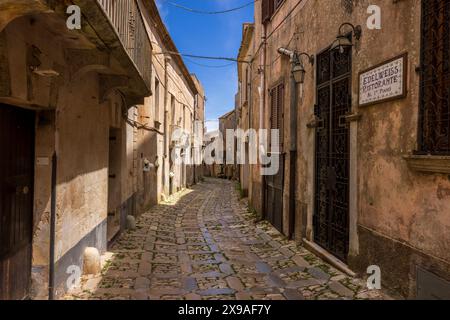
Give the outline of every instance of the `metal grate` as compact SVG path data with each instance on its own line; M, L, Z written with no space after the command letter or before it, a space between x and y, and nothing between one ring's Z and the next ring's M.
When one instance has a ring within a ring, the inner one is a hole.
M450 155L450 1L434 0L422 1L421 64L420 99L419 153L423 154L446 155Z
M351 63L351 50L349 49L342 54L337 50L332 51L328 50L318 56L317 79L318 88L317 93L317 103L315 114L319 121L320 125L317 129L316 136L316 178L314 228L314 236L315 242L343 261L347 259L349 240L349 151L349 129L345 121L345 115L351 110L351 94L350 85Z

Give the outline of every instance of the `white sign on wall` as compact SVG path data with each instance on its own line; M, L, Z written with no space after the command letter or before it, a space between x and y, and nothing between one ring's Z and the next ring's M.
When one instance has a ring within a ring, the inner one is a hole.
M359 106L365 106L375 104L405 97L406 93L407 67L407 54L405 54L385 62L360 73L359 78Z

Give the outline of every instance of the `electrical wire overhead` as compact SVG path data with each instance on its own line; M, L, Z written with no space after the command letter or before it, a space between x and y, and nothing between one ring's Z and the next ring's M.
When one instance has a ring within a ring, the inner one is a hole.
M239 60L235 58L226 57L210 56L195 55L191 54L187 54L171 51L165 51L161 52L156 52L152 54L157 55L163 55L167 54L172 55L177 55L185 57L192 58L210 60L220 60L236 62L243 63L250 63L249 61Z
M225 10L219 11L205 11L191 8L169 1L167 3L173 6L178 8L192 13L203 14L213 15L218 14L223 14L233 12L247 7L252 5L259 0L256 0L249 2L241 6Z
M228 63L223 65L211 65L199 63L195 61L192 59L184 58L191 63L195 64L195 65L207 68L225 68L231 66L235 64L235 62Z

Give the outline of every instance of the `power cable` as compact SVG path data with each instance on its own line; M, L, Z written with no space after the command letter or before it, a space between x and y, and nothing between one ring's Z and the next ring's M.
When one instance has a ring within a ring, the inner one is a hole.
M199 63L191 59L185 58L185 59L191 63L195 64L195 65L207 68L225 68L231 66L235 64L235 62L233 62L223 65L210 65Z
M214 60L222 60L235 62L246 63L250 63L249 61L241 60L239 60L235 58L226 57L212 56L204 56L200 55L186 54L173 51L165 51L161 52L156 52L152 54L157 55L162 55L166 54L177 55L186 57L199 59Z
M241 6L225 10L219 11L205 11L191 8L169 1L167 3L173 6L186 11L193 13L202 14L206 14L211 15L228 13L236 11L247 7L254 4L256 2L260 0L255 0Z

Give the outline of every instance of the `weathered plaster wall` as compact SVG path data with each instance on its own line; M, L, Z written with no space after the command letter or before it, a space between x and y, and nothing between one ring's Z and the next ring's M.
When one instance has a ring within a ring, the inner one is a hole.
M56 239L55 247L57 268L56 273L58 293L66 290L65 283L68 276L65 269L72 264L82 268L83 249L87 246L95 246L101 251L106 250L106 234L105 221L107 216L108 192L108 158L110 101L100 102L98 74L91 72L73 78L64 56L64 42L54 36L43 21L38 19L20 18L11 23L5 30L8 40L11 83L11 104L26 104L39 108L36 135L36 151L35 156L42 161L35 166L35 194L33 240L33 296L44 298L47 292L49 252L49 218L50 212L52 156L56 149L58 160L56 205L57 214ZM44 78L27 72L27 53L32 44L40 49L41 68L55 69L61 74L57 77Z
M154 79L158 80L160 89L159 96L159 105L156 106L155 95L147 100L144 109L148 116L147 121L153 126L155 119L161 123L161 131L166 135L167 141L165 146L162 137L158 137L158 146L148 147L149 157L153 159L158 156L160 167L158 170L158 178L159 184L157 188L159 201L162 193L166 196L169 194L169 173L171 169L175 175L173 181L173 185L174 191L180 190L183 186L183 182L189 180L188 177L182 178L183 172L181 164L170 167L169 158L170 131L173 125L183 127L191 133L193 126L192 122L194 113L195 101L195 94L190 88L186 79L183 75L180 68L173 59L170 59L166 68L165 57L167 56L161 53L169 50L161 37L161 31L155 27L154 19L148 13L144 11L144 15L146 22L147 31L152 42L153 48L153 61ZM175 111L172 115L171 100L172 95L175 100ZM184 170L185 174L192 174L192 170ZM155 116L155 110L158 110L159 115ZM167 128L167 132L163 131Z
M283 22L284 17L292 11L298 1L286 1L269 23L267 33L266 83L270 86L281 79L287 83L290 69L288 59L279 56L276 50L280 47L287 47L311 54L317 54L333 42L341 23L348 22L363 25L363 36L353 51L352 84L352 111L361 114L361 120L350 124L351 147L350 224L350 266L363 273L369 264L378 264L388 272L399 268L408 275L397 282L392 276L387 282L405 295L413 295L415 264L432 265L434 272L449 279L450 247L450 183L447 176L440 174L422 174L411 171L403 158L417 149L419 75L414 71L420 63L420 1L354 1L352 7L347 7L340 1L320 1L304 0L292 13L290 18ZM306 128L307 123L313 119L315 99L315 70L305 63L307 73L303 93L299 99L297 124L298 148L296 191L296 236L312 239L312 218L314 207L314 170L315 130ZM406 98L367 107L358 108L358 72L406 52L408 53L408 94ZM369 30L366 26L368 4L378 4L382 9L382 30ZM261 42L260 5L256 3L255 36L257 49ZM392 243L407 249L409 257L416 256L421 258L400 259L396 255ZM286 85L284 123L289 124L289 86ZM289 175L285 174L285 204L288 199L287 190ZM285 126L285 142L288 143L290 135ZM270 111L265 109L265 125ZM285 206L284 215L286 222L287 212ZM253 122L258 121L255 113ZM385 243L376 247L375 243Z

